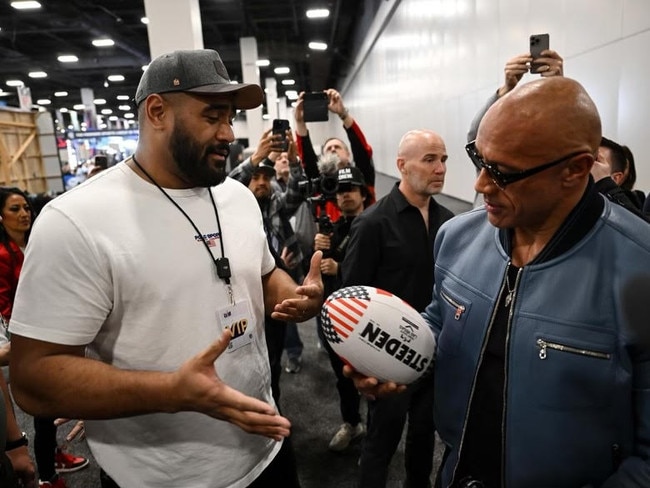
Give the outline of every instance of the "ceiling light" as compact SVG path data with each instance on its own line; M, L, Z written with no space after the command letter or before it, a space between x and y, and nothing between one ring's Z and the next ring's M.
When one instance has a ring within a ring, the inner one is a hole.
M295 100L298 98L298 94L296 90L288 90L285 92L285 96L290 100Z
M127 113L123 114L124 118L131 119L135 117L133 113Z
M63 107L58 110L62 113L67 113L69 110L65 107Z
M274 73L279 75L283 74L287 74L290 73L290 68L288 67L278 67L274 69Z
M68 96L68 92L66 91L58 91L54 93L55 98L56 97L63 97Z
M43 78L47 77L47 73L43 71L36 71L32 72L29 72L28 75L31 78Z
M11 3L11 6L16 9L21 10L36 9L41 8L41 4L37 1L15 1Z
M269 114L263 114L262 117L265 120L269 120L271 118Z
M329 17L329 9L324 8L322 9L311 9L306 11L306 14L307 18L313 19L320 18L325 18Z
M59 62L66 63L78 62L79 58L75 55L61 55L57 58Z
M149 20L148 17L143 17L140 19L141 23L142 23L146 25L149 24Z
M119 117L118 117L114 115L113 115L108 118L109 121L115 121L119 120Z
M96 98L98 99L94 99L93 102L96 105L102 105L106 104L106 100L101 98Z
M92 44L97 47L107 47L112 46L116 43L111 39L106 39L108 38L104 39L96 39L92 41Z
M112 114L112 110L110 109L102 109L101 112L101 114L108 115Z
M110 75L106 78L110 81L113 82L120 82L125 80L125 78L124 76L119 74L114 74L116 75Z
M6 83L7 86L15 87L24 86L24 83L20 80L7 80Z
M129 100L131 97L128 95L117 95L117 100Z
M148 63L147 65L143 65L141 68L143 72L146 71L147 67L148 69Z
M327 45L327 44L323 42L319 42L313 41L308 43L308 47L313 50L326 50L328 46Z
M118 109L124 111L129 111L131 110L131 106L129 105L122 105L118 106Z
M76 110L81 111L85 110L85 105L83 104L75 104L74 106L73 104L73 109Z
M266 67L270 65L270 60L266 59L258 59L256 62L256 66L261 67Z
M39 105L49 105L52 103L51 100L47 99L40 99L35 102Z
M290 86L295 85L295 80L293 79L285 79L281 81L281 84L285 86Z

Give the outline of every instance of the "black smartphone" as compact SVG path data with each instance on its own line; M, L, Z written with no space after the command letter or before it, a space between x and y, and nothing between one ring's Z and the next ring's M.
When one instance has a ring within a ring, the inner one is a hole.
M287 138L286 131L290 129L290 125L289 120L283 119L273 119L272 132L274 134L280 134L282 137L282 150L283 152L288 150L288 146L289 142Z
M531 74L539 74L539 68L545 65L540 63L535 63L535 59L541 57L541 52L549 49L549 34L536 34L530 36L529 43L529 48L532 59L533 57L533 62L531 62L530 71Z
M328 95L324 92L306 92L303 97L303 102L304 122L311 122L328 121L328 108L329 100Z

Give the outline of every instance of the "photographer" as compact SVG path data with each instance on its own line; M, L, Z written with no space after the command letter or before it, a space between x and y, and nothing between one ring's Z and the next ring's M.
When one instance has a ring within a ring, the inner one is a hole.
M341 95L334 89L324 90L329 99L328 107L329 111L335 113L342 120L350 145L350 149L342 140L333 137L326 140L322 147L321 155L332 154L338 155L339 163L338 168L350 166L355 166L361 171L366 183L371 204L375 201L374 185L375 181L375 170L372 158L372 149L358 125L344 104ZM296 130L298 151L302 159L305 172L310 179L318 178L323 171L319 171L318 158L314 150L304 118L303 101L304 91L297 100L294 114L296 123ZM332 220L337 220L341 213L333 201L326 204L326 211Z
M368 191L361 171L356 166L338 170L337 176L336 201L342 215L332 226L331 232L325 233L317 233L314 240L314 249L323 251L324 257L321 263L321 270L326 296L340 288L341 280L341 263L344 258L349 236L350 227L355 217L359 215L368 204ZM340 407L343 423L332 438L329 444L329 449L333 451L344 451L352 441L364 435L365 430L359 411L360 396L353 382L342 375L343 363L339 356L335 353L323 335L320 325L320 316L317 316L319 337L328 354L332 368L337 378L336 384L340 400Z

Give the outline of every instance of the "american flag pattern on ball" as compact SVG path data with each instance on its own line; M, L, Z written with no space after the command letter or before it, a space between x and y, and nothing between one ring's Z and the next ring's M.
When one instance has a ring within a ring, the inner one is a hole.
M323 332L327 341L331 343L338 343L348 338L350 334L358 324L367 306L370 299L367 286L351 286L339 290L331 294L323 306L321 311L322 327Z

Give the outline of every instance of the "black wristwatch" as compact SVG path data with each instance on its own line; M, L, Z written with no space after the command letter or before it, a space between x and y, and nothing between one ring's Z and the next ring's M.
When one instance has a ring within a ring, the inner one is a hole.
M19 439L11 441L7 441L5 445L5 452L13 450L20 447L27 446L28 446L28 439L26 433L23 432L21 437Z

